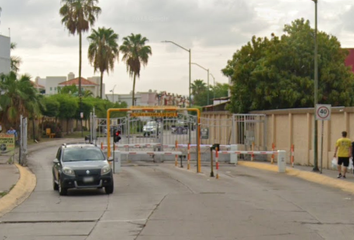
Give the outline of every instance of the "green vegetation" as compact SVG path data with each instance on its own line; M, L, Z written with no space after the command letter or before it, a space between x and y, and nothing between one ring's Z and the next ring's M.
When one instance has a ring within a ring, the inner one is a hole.
M110 28L107 29L103 27L104 28L98 28L98 30L92 30L92 34L87 38L90 42L88 53L89 62L93 65L95 73L98 69L100 72L100 98L102 98L103 72L104 74L105 70L109 75L109 70L114 71L114 62L119 59L119 52L117 40L118 40L118 35Z
M227 66L222 70L225 76L230 77L232 81L231 94L231 103L228 107L231 112L245 113L252 110L262 110L288 108L313 107L314 93L314 31L310 26L309 20L299 19L294 21L289 25L285 25L283 36L277 37L273 33L271 39L255 37L233 55L232 59L228 61ZM350 69L344 65L348 52L342 49L337 38L322 32L318 32L319 66L319 79L318 102L324 104L332 104L332 106L349 106L353 105L354 87L354 76Z
M193 98L193 105L198 106L203 106L212 104L213 97L214 98L227 97L228 95L229 84L223 83L225 84L218 83L214 86L209 85L209 89L207 85L203 80L197 79L191 85L192 92ZM207 101L207 95L209 90L209 95L210 96L212 96L209 101L209 104Z
M70 34L74 35L77 33L79 36L79 97L81 94L81 80L82 58L82 33L88 31L90 26L94 24L97 18L101 11L100 7L99 7L94 4L98 3L98 0L84 0L86 1L78 0L62 0L63 4L59 11L62 18L61 22L64 24L69 31Z
M132 103L133 107L135 104L135 89L136 77L140 77L140 73L141 65L146 66L148 63L149 55L152 55L151 47L146 45L146 43L149 40L145 37L143 37L139 34L131 34L131 35L123 38L123 43L119 49L123 54L122 60L126 63L127 71L131 77L133 77Z

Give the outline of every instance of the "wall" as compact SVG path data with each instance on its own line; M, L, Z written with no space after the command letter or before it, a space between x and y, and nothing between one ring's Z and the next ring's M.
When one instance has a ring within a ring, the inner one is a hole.
M45 93L48 95L57 94L58 92L58 84L66 81L66 77L64 76L53 76L51 77L46 77L45 85Z
M314 139L313 135L314 131L314 112L312 108L305 109L288 109L282 110L254 111L250 113L255 114L266 114L266 149L271 151L273 142L276 146L276 150L287 150L287 161L290 162L290 153L291 145L294 144L295 149L294 154L295 164L313 166L314 162L314 155L313 151ZM350 139L354 142L354 127L351 126L351 123L354 118L354 107L337 107L331 109L331 120L323 122L323 149L322 153L323 167L326 168L330 167L334 152L336 140L341 137L341 131L347 131ZM225 111L217 112L202 112L202 126L207 120L215 122L214 125L223 126L218 135L214 133L217 126L211 126L209 130L211 131L209 140L202 140L202 144L208 144L216 141L222 144L235 144L232 138L226 137L232 128L232 114ZM318 166L320 166L321 158L321 144L322 122L318 120ZM257 138L262 139L263 131L257 131Z

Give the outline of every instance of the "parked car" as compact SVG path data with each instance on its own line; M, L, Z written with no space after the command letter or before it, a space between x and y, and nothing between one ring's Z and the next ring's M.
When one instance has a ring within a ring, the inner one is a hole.
M188 132L188 128L189 130L188 124L186 123L182 120L178 120L176 123L171 125L171 133L174 134L187 134Z
M86 188L104 188L106 193L109 194L113 193L114 187L113 173L112 172L111 166L102 150L93 144L77 143L79 144L72 143L68 144L64 144L60 146L57 152L56 157L53 161L52 173L53 175L53 189L58 190L60 195L67 195L67 190L73 188L77 189Z
M143 127L143 133L144 137L146 136L155 135L153 134L158 134L162 129L161 130L161 126L158 122L154 121L148 121ZM159 130L159 132L156 131Z

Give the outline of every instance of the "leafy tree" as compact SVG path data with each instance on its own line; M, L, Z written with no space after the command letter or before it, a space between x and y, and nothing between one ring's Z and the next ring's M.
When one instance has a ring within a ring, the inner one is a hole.
M61 87L58 92L61 94L68 94L76 96L78 96L78 93L79 89L75 84L71 84L73 85Z
M78 107L78 99L68 94L57 94L56 93L55 98L59 103L59 113L58 117L61 119L66 119L67 121L67 134L69 129L69 119L77 117L76 115Z
M82 58L82 33L88 31L90 26L94 24L97 18L101 11L100 7L99 7L94 4L98 3L98 0L62 0L62 6L59 11L59 12L62 17L61 21L66 27L69 31L70 34L74 35L77 33L79 36L79 96L81 96L81 80Z
M216 85L215 86L211 86L211 89L213 98L229 97L228 96L229 84L225 83L221 84L223 83L216 83Z
M228 108L232 112L247 112L251 110L261 110L286 108L313 107L314 103L314 84L313 77L314 63L313 59L314 53L314 42L313 37L314 31L310 26L309 22L302 19L294 20L290 25L285 25L283 34L280 38L272 34L271 38L254 38L234 54L232 59L228 61L227 66L222 70L225 76L230 77L232 81L231 92L231 103ZM354 76L350 69L345 66L344 62L348 52L342 49L336 37L327 34L319 31L318 36L319 62L318 60L319 74L318 102L324 104L340 105L349 106L353 103Z
M44 97L43 102L43 106L41 109L42 113L44 116L53 117L58 117L59 113L60 104L57 100L55 95L50 95L52 96Z
M103 75L106 70L109 75L109 70L114 71L114 63L116 59L119 60L119 52L117 40L118 40L118 35L110 28L107 29L103 27L104 28L98 28L98 30L93 29L91 34L88 38L90 42L88 53L89 62L93 65L95 73L98 69L101 73L100 80L100 98L102 98Z
M0 91L2 92L0 96L0 106L2 110L0 113L2 121L7 125L18 125L19 121L19 116L29 117L33 118L35 116L40 114L40 109L42 102L42 97L34 87L32 84L28 75L23 75L18 79L15 72L11 72L7 75L3 74L0 75Z
M149 40L145 37L143 37L139 34L131 34L131 35L123 38L123 43L119 49L123 54L122 60L126 63L127 67L127 71L131 77L133 77L132 103L134 107L136 77L140 77L140 73L141 65L146 66L148 63L149 55L152 55L151 47L146 45L146 42Z

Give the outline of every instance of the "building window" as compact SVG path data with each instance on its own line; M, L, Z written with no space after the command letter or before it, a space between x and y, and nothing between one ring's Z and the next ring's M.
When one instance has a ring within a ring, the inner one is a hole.
M52 87L50 87L50 91L52 91Z
M55 86L54 88L55 92L57 88Z

